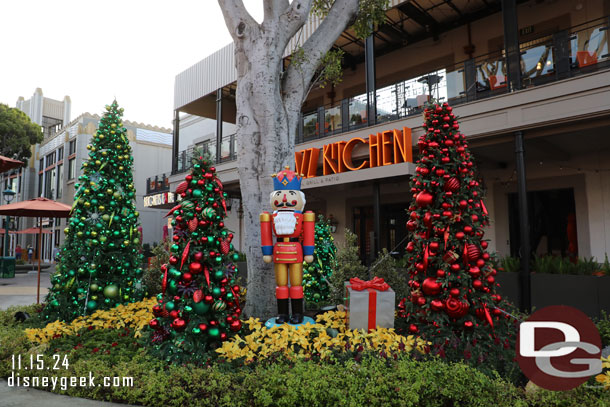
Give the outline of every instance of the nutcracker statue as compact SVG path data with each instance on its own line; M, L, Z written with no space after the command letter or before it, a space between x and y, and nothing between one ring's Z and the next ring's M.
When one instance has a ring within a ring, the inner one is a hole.
M273 210L272 214L265 212L260 215L263 262L268 263L273 261L276 281L276 294L279 316L275 319L275 323L280 324L288 322L292 324L299 324L303 322L303 289L302 285L303 269L303 260L309 263L313 262L314 244L315 214L310 211L302 213L306 202L304 193L300 190L302 177L292 171L286 165L285 170L273 175L274 189L270 196L270 203ZM292 306L292 312L289 318L289 298ZM272 233L278 238L274 245Z

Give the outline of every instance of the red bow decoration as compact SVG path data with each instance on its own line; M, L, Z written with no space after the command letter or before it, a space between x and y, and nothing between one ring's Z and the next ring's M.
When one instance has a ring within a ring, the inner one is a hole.
M371 281L364 281L358 278L351 278L350 281L351 288L356 291L361 291L367 289L374 289L380 291L386 291L391 287L386 283L385 283L383 278L378 277L374 277Z

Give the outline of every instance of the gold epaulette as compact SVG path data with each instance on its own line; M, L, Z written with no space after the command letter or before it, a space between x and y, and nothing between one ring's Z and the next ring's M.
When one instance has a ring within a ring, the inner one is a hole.
M303 216L304 221L311 222L315 222L315 213L312 212L312 211L308 211L304 213Z

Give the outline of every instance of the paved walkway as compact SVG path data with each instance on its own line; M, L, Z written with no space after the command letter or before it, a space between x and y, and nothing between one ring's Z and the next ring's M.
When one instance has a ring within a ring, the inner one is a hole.
M120 407L124 407L128 405L105 402L59 395L40 390L22 387L9 387L6 379L0 379L0 407Z
M16 273L14 278L0 278L0 311L14 305L28 305L36 303L37 281L37 271L30 271L26 273ZM55 267L52 266L41 271L40 286L40 301L43 301L51 285L50 281L50 277L55 271Z

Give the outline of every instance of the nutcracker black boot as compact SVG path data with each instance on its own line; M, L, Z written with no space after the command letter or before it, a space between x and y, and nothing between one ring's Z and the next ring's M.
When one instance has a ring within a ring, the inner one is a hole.
M286 299L277 299L278 313L278 317L274 320L278 324L283 324L289 321L289 301L286 297Z
M303 299L301 298L296 299L292 298L291 301L292 311L290 319L290 323L293 324L299 324L303 322Z

